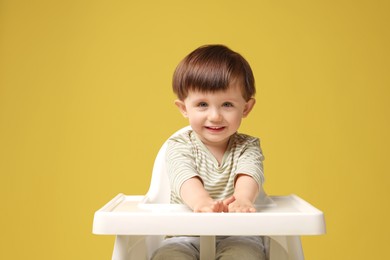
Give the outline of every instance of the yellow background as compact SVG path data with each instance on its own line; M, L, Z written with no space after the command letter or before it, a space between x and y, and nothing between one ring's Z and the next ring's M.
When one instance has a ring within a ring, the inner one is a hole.
M285 195L295 193L325 212L327 226L327 235L303 237L306 259L385 259L388 254L389 220L389 170L390 122L389 37L390 31L389 2L384 0L350 1L346 0L318 1L263 0L259 1L104 1L0 0L0 182L1 202L0 259L110 259L114 237L91 235L93 213L118 193L145 194L148 188L154 158L160 146L170 134L187 123L174 107L170 84L173 70L183 57L198 46L209 43L223 43L244 55L253 67L258 88L257 105L248 119L244 120L241 131L261 137L265 157L266 182L265 188L271 195Z

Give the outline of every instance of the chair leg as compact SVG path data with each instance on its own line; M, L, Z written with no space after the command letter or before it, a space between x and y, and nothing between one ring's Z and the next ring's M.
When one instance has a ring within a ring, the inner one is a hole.
M134 259L145 260L147 259L146 252L145 237L143 236L133 236L117 235L116 237L113 254L112 256L112 260L127 260Z
M269 260L288 260L288 258L287 247L285 237L281 236L272 236L271 238L270 236L269 249Z
M301 240L299 236L287 236L286 238L287 242L287 246L289 254L289 260L304 260L304 256L302 247Z
M216 244L215 236L200 236L200 260L206 260L215 259L215 242Z
M300 238L299 236L272 236L274 237L270 237L270 260L304 260L304 257L302 248Z

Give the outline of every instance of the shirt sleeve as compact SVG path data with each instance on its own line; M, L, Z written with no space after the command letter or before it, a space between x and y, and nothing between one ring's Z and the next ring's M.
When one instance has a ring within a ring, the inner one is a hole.
M248 142L247 144L243 149L240 156L238 161L236 170L235 175L241 174L245 174L251 176L258 184L260 187L264 182L263 163L264 157L262 151L260 147L260 143L259 139L255 138Z
M177 139L172 139L168 140L166 155L166 162L167 172L170 183L171 189L175 197L180 198L181 200L180 191L181 187L184 182L189 179L196 176L200 177L197 171L196 167L195 160L189 140L184 140L179 138Z

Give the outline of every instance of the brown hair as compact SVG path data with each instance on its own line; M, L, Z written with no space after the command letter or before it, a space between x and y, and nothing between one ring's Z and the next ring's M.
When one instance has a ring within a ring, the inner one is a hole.
M198 48L185 57L179 64L176 69L173 76L173 91L181 101L187 97L189 91L214 92L228 89L229 85L235 80L239 80L243 83L242 95L247 102L256 93L253 73L248 62L238 53L235 52L223 45L206 45Z

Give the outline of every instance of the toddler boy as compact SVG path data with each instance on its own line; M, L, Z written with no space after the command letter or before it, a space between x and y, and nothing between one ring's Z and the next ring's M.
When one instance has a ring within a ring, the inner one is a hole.
M196 49L183 59L176 69L173 78L173 90L178 98L175 102L183 116L187 118L192 129L169 139L166 156L166 164L171 187L171 203L187 204L194 212L255 212L254 202L263 182L263 157L259 143L259 139L237 132L243 119L250 113L255 104L254 95L256 91L253 73L247 61L239 54L222 45L207 45ZM262 237L216 237L216 259L226 260L231 259L265 259L264 249ZM173 237L165 240L162 246L155 253L152 259L199 259L199 237Z

